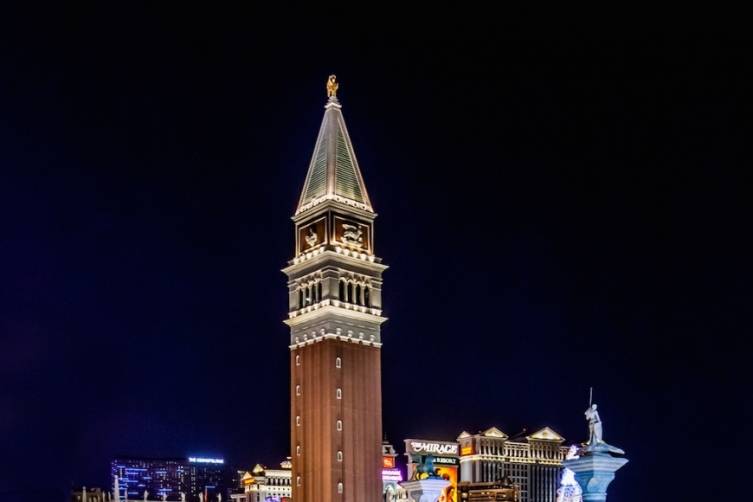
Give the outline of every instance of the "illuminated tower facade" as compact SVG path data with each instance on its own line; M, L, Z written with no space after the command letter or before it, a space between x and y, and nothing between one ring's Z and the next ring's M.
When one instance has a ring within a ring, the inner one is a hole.
M297 209L293 218L295 226L295 256L283 271L288 277L289 313L285 322L290 328L292 490L295 502L378 502L382 493L380 325L387 319L382 316L382 274L387 267L374 254L374 214L341 111L335 77L331 76L327 85L329 98Z

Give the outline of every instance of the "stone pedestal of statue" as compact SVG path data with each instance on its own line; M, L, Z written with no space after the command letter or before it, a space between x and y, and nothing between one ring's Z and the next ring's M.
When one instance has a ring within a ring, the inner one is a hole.
M436 502L439 498L443 490L450 484L449 480L434 478L428 478L426 479L403 482L399 484L404 488L411 499L416 502Z
M575 478L582 490L582 497L584 502L597 502L605 501L607 497L607 488L615 476L615 472L628 462L627 458L614 456L606 449L591 449L587 447L579 452L579 457L565 460L562 465L575 473Z

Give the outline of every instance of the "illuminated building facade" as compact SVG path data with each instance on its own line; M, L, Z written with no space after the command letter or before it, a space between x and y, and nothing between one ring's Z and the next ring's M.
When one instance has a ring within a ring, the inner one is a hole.
M297 209L293 217L295 228L295 255L283 271L288 277L289 311L286 323L290 328L292 491L295 502L377 502L382 496L382 456L380 326L386 320L382 315L382 273L387 268L374 253L374 213L345 124L336 92L336 84L331 76L328 88L329 98Z
M185 459L115 458L111 464L111 475L119 477L120 496L131 500L143 499L144 491L149 491L149 498L160 499L164 495L171 501L181 500L180 494L185 492L187 501L192 502L197 501L200 493L204 493L204 500L219 493L226 494L227 476L223 459L196 457L190 457Z
M397 465L397 454L392 444L385 440L382 444L382 469L383 497L386 502L392 502L396 500L401 491L399 483L404 480L401 472Z
M546 427L530 435L511 438L495 427L474 435L464 432L457 439L460 445L460 475L461 481L472 483L492 483L508 477L519 491L520 502L556 502L562 474L562 463L568 451L568 447L563 447L564 438L551 429Z
M407 476L409 480L421 479L422 475L416 469L421 465L426 465L427 457L431 457L435 475L449 481L449 485L442 491L438 502L458 502L458 483L459 447L458 443L438 440L414 439L405 439L405 446L407 461Z
M461 482L459 487L460 499L461 502L520 502L520 494L519 490L509 477L504 477L498 481L477 483Z
M292 462L288 459L280 463L280 469L270 469L258 464L249 472L244 473L241 479L242 493L230 495L233 502L291 502L292 498L291 476Z

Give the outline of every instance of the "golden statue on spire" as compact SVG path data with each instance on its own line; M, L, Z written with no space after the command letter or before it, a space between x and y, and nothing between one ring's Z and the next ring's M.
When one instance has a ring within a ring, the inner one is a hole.
M327 88L327 93L328 97L332 98L336 98L336 94L340 84L336 80L336 75L332 74L328 78L326 86Z

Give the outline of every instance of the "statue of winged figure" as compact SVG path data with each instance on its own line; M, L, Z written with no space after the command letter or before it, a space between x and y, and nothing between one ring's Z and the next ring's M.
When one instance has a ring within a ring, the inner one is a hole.
M327 88L327 93L328 97L332 98L336 98L337 91L339 87L339 83L336 80L336 75L333 74L328 77L326 88Z

